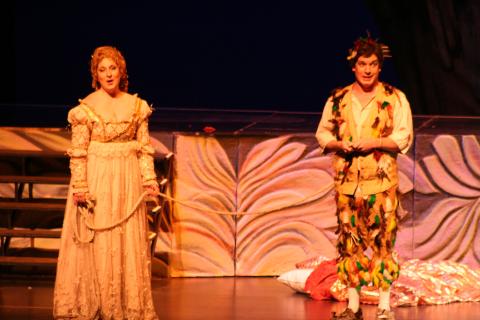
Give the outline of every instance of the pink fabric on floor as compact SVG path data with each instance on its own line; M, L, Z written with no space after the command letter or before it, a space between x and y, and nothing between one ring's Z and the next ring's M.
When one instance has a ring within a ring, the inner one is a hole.
M451 261L432 262L413 259L401 264L400 278L392 284L391 297L391 305L396 306L413 306L431 304L445 304L455 302L480 302L480 268L471 268L464 264ZM347 287L340 282L336 274L336 260L327 260L323 257L319 257L321 262L306 281L305 288L312 298L318 300L333 299L341 301L347 300ZM372 287L362 287L360 298L362 304L378 304L378 290ZM314 263L310 258L309 264Z

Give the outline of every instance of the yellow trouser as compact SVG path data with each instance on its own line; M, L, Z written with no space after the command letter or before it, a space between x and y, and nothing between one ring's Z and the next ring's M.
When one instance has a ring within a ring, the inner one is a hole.
M385 289L389 288L393 281L399 277L399 266L393 249L395 244L397 227L397 218L396 214L398 203L395 186L383 192L362 197L356 197L352 195L336 194L337 203L338 235L337 248L340 256L338 260L338 275L340 280L349 287L355 287L359 290L364 285L372 285ZM371 259L365 252L371 248Z

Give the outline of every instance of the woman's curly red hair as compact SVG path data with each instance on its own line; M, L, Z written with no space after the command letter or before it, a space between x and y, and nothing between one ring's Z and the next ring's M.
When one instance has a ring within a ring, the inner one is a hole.
M120 80L119 87L121 91L128 92L128 77L125 59L120 51L114 47L110 46L100 46L95 49L91 57L90 66L90 70L92 78L92 89L99 89L100 87L97 76L97 69L100 62L105 58L110 58L116 63L119 68L120 72Z

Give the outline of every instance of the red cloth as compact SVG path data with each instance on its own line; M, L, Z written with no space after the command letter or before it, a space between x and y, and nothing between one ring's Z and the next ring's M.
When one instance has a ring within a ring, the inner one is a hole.
M309 293L312 298L316 300L325 300L333 298L332 294L330 293L330 289L335 282L338 278L337 273L337 264L335 259L322 262L310 275L307 279L305 286L305 291Z

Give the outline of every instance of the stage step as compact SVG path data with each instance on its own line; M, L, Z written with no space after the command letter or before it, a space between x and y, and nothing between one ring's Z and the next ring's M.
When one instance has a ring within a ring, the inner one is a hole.
M34 229L14 229L0 228L0 236L11 237L34 238L60 238L61 234L61 230Z
M46 184L69 184L70 180L70 176L33 176L13 175L0 175L0 183L23 183Z
M0 202L0 210L20 210L43 211L65 211L66 200L60 199L62 200L55 200L51 200L39 201L40 200L30 201L24 201L2 200Z
M26 265L47 266L53 266L57 264L57 258L43 257L30 257L10 256L0 256L0 265L9 265L13 266L18 265Z

